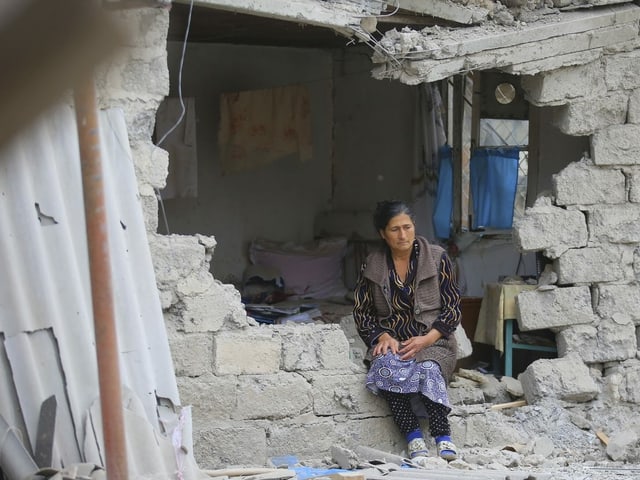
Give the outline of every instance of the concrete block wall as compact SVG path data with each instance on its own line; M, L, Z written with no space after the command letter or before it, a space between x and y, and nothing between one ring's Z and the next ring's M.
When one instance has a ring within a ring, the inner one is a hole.
M522 251L541 251L553 261L553 268L558 278L556 286L519 294L520 322L524 329L550 328L556 332L559 359L534 362L521 377L527 400L532 401L548 396L577 401L587 401L599 396L607 400L639 402L640 390L637 383L639 326L638 311L638 281L640 277L640 212L639 208L640 124L640 78L638 72L640 49L607 54L589 64L559 69L526 79L524 83L529 101L538 106L555 105L555 125L567 135L590 135L591 151L554 176L552 194L538 199L516 226L515 238Z
M362 444L398 453L405 447L382 402L363 388L364 369L349 357L349 343L338 325L264 327L247 317L236 289L213 278L208 267L215 250L215 239L203 236L159 235L156 190L164 186L169 156L151 142L156 109L169 90L166 59L167 9L145 8L113 13L132 32L130 44L97 72L101 106L124 108L157 280L183 405L192 405L195 455L201 468L254 464L263 466L274 455L294 454L304 459L327 455L332 445L347 447ZM534 363L523 375L523 389L531 402L549 396L580 402L606 395L610 400L640 403L640 360L636 359L640 320L637 295L640 272L640 253L637 224L640 193L640 85L638 49L601 56L590 64L548 71L526 78L524 83L532 104L556 106L555 124L566 134L592 136L590 158L578 159L555 177L553 196L538 200L516 228L516 237L523 251L543 251L554 263L559 283L553 288L522 297L523 323L531 328L550 327L556 330L561 359ZM476 414L453 412L452 425L459 445L486 445L525 442L518 431L497 430L482 408ZM459 389L451 395L461 403L480 403L482 398L467 399Z

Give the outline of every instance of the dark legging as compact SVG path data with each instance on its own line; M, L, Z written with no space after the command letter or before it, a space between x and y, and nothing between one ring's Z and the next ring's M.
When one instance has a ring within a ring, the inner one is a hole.
M397 393L381 390L380 391L381 396L386 399L391 411L394 421L399 428L402 434L406 436L409 433L420 429L419 421L411 406L411 396L408 394ZM424 395L419 395L423 402L428 416L430 432L433 438L444 435L450 435L450 427L448 419L449 407L432 401Z

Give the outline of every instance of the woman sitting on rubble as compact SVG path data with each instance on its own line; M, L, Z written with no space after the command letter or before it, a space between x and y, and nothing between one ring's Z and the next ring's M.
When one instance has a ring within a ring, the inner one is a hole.
M363 267L355 289L354 319L360 336L369 348L365 360L369 367L366 382L367 388L386 399L395 423L407 440L409 457L413 459L428 456L428 451L414 407L421 414L426 413L439 457L449 461L457 458L457 450L452 442L448 415L451 410L446 387L456 365L456 342L453 335L461 319L459 290L453 274L452 263L444 249L415 234L414 217L406 203L398 201L378 202L373 218L375 228L383 240L383 249L369 254Z

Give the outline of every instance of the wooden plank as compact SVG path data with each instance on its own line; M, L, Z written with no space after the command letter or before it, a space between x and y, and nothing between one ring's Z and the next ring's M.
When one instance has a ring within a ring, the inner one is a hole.
M608 446L609 442L609 438L605 433L601 431L597 431L596 433L596 437L606 446Z
M500 404L496 404L491 406L491 410L503 410L503 409L519 407L527 405L527 404L526 400L519 400Z

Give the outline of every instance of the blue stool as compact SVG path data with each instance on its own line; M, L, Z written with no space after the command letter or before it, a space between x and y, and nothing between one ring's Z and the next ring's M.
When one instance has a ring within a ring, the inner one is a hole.
M505 376L512 376L513 351L518 349L523 350L537 351L557 353L557 349L556 346L537 345L517 342L513 342L513 322L517 321L514 319L505 319L504 322L505 337L504 348L504 368Z

